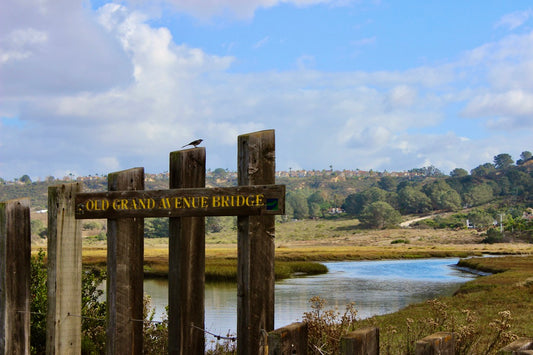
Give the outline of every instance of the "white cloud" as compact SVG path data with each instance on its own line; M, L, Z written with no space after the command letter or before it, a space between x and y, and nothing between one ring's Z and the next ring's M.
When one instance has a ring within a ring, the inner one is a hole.
M22 176L29 169L43 177L54 171L74 171L80 174L105 173L135 166L145 166L147 173L167 170L169 152L196 138L204 138L209 167L235 168L237 135L263 129L276 129L278 169L298 168L319 169L326 167L399 170L421 166L429 162L446 171L459 166L469 169L503 151L524 150L531 144L527 129L516 133L511 141L494 135L488 130L472 140L469 130L441 131L444 119L461 128L461 113L480 122L480 126L500 130L502 126L531 128L533 94L533 34L513 35L471 50L461 61L434 66L418 67L403 71L353 72L323 72L312 70L314 57L301 56L298 71L233 74L230 69L236 58L212 55L201 49L177 43L167 27L151 27L148 14L113 3L105 5L94 14L71 1L57 1L29 8L26 2L14 2L11 8L28 14L19 23L0 13L0 22L10 24L0 38L22 54L0 64L1 83L0 112L3 119L0 134L0 177ZM258 6L276 6L277 1L213 3L207 2L213 12L229 6L247 8L253 13ZM180 2L179 6L199 7L192 2ZM60 6L66 7L71 16L67 20ZM21 123L16 125L5 124L10 119ZM305 7L311 2L292 2ZM422 135L421 128L432 132Z
M513 30L521 26L531 18L533 14L533 10L529 9L526 10L513 12L505 15L496 23L496 27L505 27L511 30Z
M264 46L270 41L270 37L268 35L257 42L253 45L253 48L256 49L260 48Z
M240 19L251 19L258 9L268 9L283 4L289 4L300 7L304 7L319 4L327 4L333 6L346 6L354 2L358 2L360 0L160 0L160 3L165 3L170 5L178 11L188 13L198 18L206 20L218 16L228 16ZM143 0L130 0L129 3L136 4L145 4L150 2Z

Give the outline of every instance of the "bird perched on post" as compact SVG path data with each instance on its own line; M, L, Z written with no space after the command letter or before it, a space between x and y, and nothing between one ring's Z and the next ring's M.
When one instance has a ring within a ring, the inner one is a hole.
M187 144L181 147L183 148L190 145L194 146L195 149L197 146L198 145L203 141L202 139L198 139L198 140L193 141L188 144Z

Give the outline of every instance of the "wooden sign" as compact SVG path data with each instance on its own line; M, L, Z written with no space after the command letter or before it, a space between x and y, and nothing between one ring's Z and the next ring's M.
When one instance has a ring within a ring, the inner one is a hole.
M284 214L285 204L285 185L254 185L250 186L203 188L190 188L159 190L141 190L113 191L77 194L75 202L76 208L75 219L122 218L145 217L219 216L242 215L277 215Z

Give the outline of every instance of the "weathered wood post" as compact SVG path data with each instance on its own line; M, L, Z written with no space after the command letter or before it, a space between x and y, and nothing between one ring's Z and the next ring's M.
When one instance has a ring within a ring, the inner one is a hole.
M262 332L268 332L274 329L274 288L275 220L273 215L263 216L238 216L238 258L237 339L237 349L239 354L260 354L266 344L261 345ZM275 184L275 137L274 130L267 130L238 136L238 186L249 185Z
M46 350L47 354L81 354L81 287L82 253L81 225L75 218L75 195L81 191L81 186L76 183L48 187L48 278L47 282L48 292L47 338Z
M415 355L455 355L455 337L453 333L447 332L438 332L421 339L416 342L415 351Z
M275 330L268 333L268 355L285 355L290 354L307 355L308 339L308 325L304 322L297 322Z
M498 351L498 355L526 355L533 354L533 338L522 337L514 341Z
M341 355L379 355L379 328L374 327L365 328L359 329L349 333L341 338Z
M0 354L30 354L30 267L31 247L30 202L28 198L0 202Z
M108 324L106 350L107 354L143 354L143 298L144 218L140 217L108 219L107 252L107 302ZM136 190L144 190L144 168L134 168L127 170L108 174L108 191ZM127 210L128 206L112 206L117 209L123 207Z
M199 216L195 217L174 217L169 219L169 354L204 354L205 348L204 322L205 244L205 217ZM183 188L198 188L205 187L205 148L201 147L178 151L170 153L169 185L170 189Z

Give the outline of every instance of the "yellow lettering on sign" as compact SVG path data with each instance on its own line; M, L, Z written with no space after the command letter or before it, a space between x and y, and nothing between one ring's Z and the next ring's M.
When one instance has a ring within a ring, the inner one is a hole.
M137 205L135 199L132 199L131 201L132 209L137 209Z
M139 208L142 209L140 208L145 209L146 207L146 205L143 199L138 199Z
M168 198L162 198L160 201L158 208L161 209L169 209L171 207L170 203L170 199Z
M253 200L250 201L250 199L254 196L247 196L245 200L246 204L246 206L253 206Z
M256 206L264 206L265 202L264 200L264 196L263 194L260 194L256 195L256 203L255 201Z
M186 198L188 197L184 197L183 200L183 204L185 208L190 208L191 206L190 201Z
M212 206L215 207L220 207L221 203L220 200L220 196L213 196L212 201Z
M203 208L207 208L208 206L208 198L206 196L202 196L201 199L201 207Z
M229 207L228 200L229 202L229 196L222 196L222 207Z
M109 201L107 200L90 200L86 201L85 206L86 210L90 211L94 210L95 211L104 211L109 208Z

